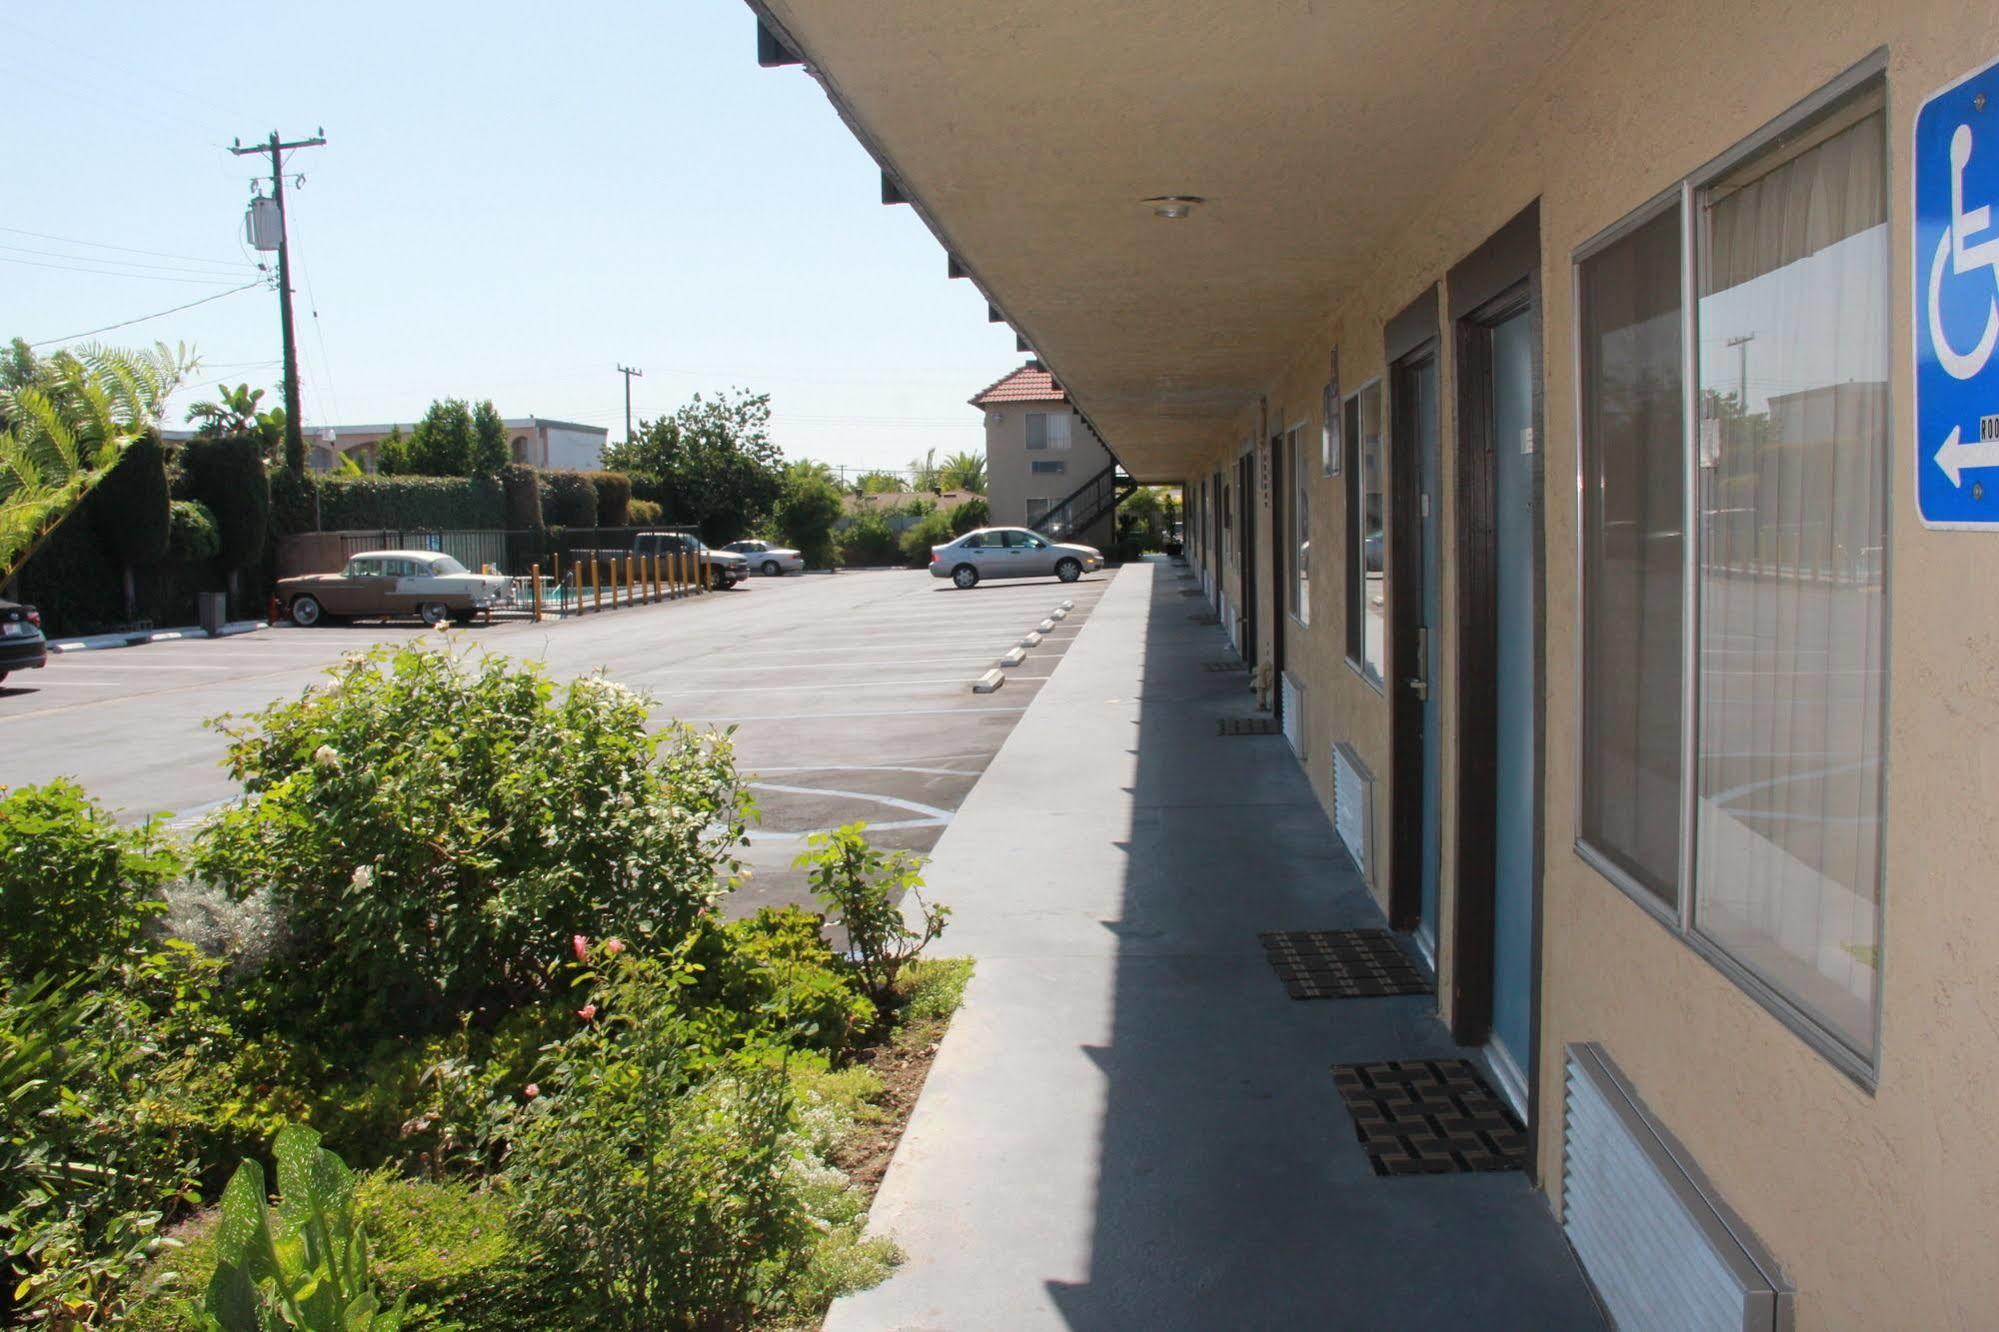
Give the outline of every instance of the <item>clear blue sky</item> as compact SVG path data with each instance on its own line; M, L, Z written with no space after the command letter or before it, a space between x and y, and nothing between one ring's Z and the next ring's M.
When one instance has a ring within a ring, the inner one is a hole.
M1022 359L969 283L946 281L944 254L909 208L881 206L877 171L802 70L757 68L752 14L740 0L610 0L604 3L207 3L187 5L0 0L0 229L0 338L51 339L166 308L256 278L240 229L258 159L230 156L231 138L306 137L323 125L329 145L297 153L289 168L307 178L290 203L306 422L412 420L433 397L491 398L506 416L535 414L623 428L620 362L645 369L633 392L638 416L666 413L696 392L741 385L772 393L775 436L789 455L849 465L900 465L924 450L980 449L979 415L964 399ZM258 288L103 336L113 342L188 341L205 360L192 400L218 381L278 384L276 295Z

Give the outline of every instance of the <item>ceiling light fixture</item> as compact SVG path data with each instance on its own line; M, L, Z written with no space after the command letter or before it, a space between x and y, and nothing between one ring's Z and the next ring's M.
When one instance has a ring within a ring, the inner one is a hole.
M1190 216L1196 207L1206 202L1203 197L1188 195L1166 195L1147 198L1140 201L1151 209L1156 217L1168 220L1179 220Z

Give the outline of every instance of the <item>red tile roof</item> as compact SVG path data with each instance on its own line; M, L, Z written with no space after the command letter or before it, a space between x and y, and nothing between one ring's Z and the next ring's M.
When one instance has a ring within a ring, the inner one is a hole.
M1068 395L1054 380L1052 374L1036 362L1031 362L1004 376L969 400L972 406L983 407L991 403L1024 401L1067 401Z

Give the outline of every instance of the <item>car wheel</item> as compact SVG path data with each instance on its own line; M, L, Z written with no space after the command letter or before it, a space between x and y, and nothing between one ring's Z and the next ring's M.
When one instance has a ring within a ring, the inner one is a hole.
M1058 562L1056 569L1056 575L1061 582L1066 583L1074 582L1081 576L1082 570L1080 562L1072 558L1065 558Z
M308 594L303 594L293 598L288 609L293 622L301 627L313 627L322 623L326 618L323 608L316 598Z
M781 576L781 569L777 561L773 560L768 560L762 566L762 571L765 575L773 577Z
M417 608L417 614L426 624L434 627L442 625L451 618L451 613L442 602L421 602Z
M970 564L961 564L955 568L952 574L952 580L958 589L969 589L975 586L979 580L979 571Z

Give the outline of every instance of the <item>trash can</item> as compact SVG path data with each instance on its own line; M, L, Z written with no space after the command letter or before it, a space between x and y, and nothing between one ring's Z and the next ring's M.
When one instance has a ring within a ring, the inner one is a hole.
M221 592L203 592L197 594L199 625L211 637L219 635L227 621L227 595Z

